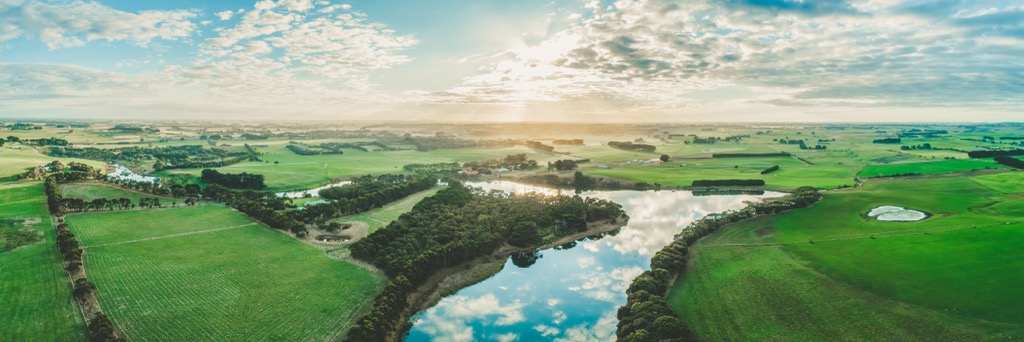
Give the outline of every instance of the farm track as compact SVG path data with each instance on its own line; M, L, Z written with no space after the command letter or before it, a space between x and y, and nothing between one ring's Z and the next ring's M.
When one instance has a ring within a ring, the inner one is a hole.
M190 232L174 234L164 236L145 238L126 241L110 243L101 244L90 246L83 246L83 249L120 245L140 242L170 238L199 234L209 233L214 232L251 226L255 226L258 224L254 222L247 224L239 225L228 227L219 228Z

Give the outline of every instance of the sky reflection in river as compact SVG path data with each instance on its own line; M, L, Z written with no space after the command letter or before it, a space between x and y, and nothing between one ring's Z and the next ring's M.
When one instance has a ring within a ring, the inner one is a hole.
M421 313L408 337L407 341L482 341L526 341L547 340L570 341L605 341L614 339L617 307L625 303L625 290L634 277L649 268L650 257L670 241L674 235L692 221L710 214L745 207L744 202L766 197L782 196L781 193L768 192L764 195L694 196L689 191L592 191L580 195L613 200L622 204L630 218L629 224L616 234L595 240L587 239L568 249L551 249L538 252L543 256L529 268L520 268L507 259L504 269L493 277L445 298L434 307ZM559 191L508 182L472 183L477 187L515 192L537 191L551 194Z

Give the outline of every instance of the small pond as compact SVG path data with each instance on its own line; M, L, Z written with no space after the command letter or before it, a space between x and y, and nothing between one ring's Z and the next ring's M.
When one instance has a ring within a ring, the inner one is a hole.
M328 188L344 186L348 185L352 183L351 181L342 181L338 182L311 189L301 191L283 192L275 194L279 197L293 198L294 199L309 197L319 197L319 191Z
M873 209L866 215L869 217L873 217L880 221L903 222L910 222L923 220L929 216L927 213L897 206L880 206Z

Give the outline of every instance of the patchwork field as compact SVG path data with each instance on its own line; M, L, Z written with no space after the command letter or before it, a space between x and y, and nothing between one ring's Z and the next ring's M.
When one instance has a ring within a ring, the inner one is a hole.
M20 149L13 149L8 145L0 146L0 177L0 181L12 181L24 174L31 168L49 163L55 160L60 160L64 163L75 162L85 163L94 167L98 167L102 166L103 162L82 159L68 158L56 158L47 156L42 154L30 147L24 147Z
M242 214L217 204L197 207L140 211L79 214L68 216L69 225L86 248L85 266L98 291L99 302L120 330L132 340L323 340L340 338L354 319L366 309L382 285L382 277L355 265L331 259L314 248L251 220Z
M6 252L0 251L0 323L0 341L36 341L43 340L66 341L85 340L85 326L71 298L71 288L65 276L61 260L55 245L55 232L46 209L42 184L38 182L15 183L0 183L0 219L28 219L36 223L17 227L21 229L32 229L42 236L41 241Z
M668 300L700 337L709 340L740 340L793 339L826 340L840 338L858 340L971 340L1020 339L1024 334L1024 271L1019 266L1019 243L1024 240L1024 224L1019 206L1006 206L1024 200L1019 190L1024 174L1008 173L971 178L955 177L867 182L864 187L828 193L813 207L775 216L760 217L733 225L701 241L692 251L694 266L675 283ZM880 205L896 205L932 213L931 218L916 222L882 222L864 216L871 209Z
M393 173L405 173L404 165L416 163L464 162L490 159L501 159L508 155L526 153L530 159L541 161L558 159L546 153L541 153L521 146L506 148L486 148L439 150L426 152L410 151L367 152L345 149L343 155L322 155L306 156L296 155L281 145L258 149L268 154L260 157L267 163L255 162L245 162L217 169L222 172L233 173L245 172L262 174L266 177L267 191L281 191L307 189L328 183L332 177L344 177L370 174ZM198 176L201 170L192 169L188 170L175 170L161 174L183 174Z

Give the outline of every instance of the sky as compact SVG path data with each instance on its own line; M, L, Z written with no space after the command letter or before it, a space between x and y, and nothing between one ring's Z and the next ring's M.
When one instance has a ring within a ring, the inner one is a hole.
M664 122L1024 121L1024 3L1019 0L684 0L522 0L354 1L294 0L227 1L59 0L0 0L0 118L60 118L457 121Z

